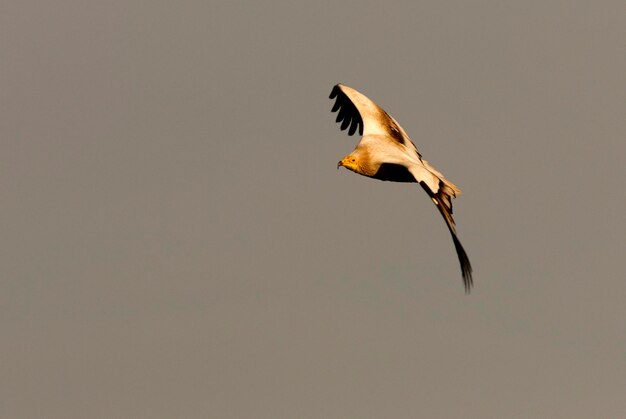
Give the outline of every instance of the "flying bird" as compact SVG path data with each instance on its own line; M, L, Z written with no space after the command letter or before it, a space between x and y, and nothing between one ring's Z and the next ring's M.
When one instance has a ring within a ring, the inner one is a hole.
M447 179L424 159L401 126L394 119L375 103L357 90L342 84L336 84L332 90L329 99L337 99L331 111L338 112L336 122L341 123L341 130L349 129L347 133L351 136L358 131L362 137L354 150L340 161L336 168L343 167L361 175L385 181L419 183L429 196L443 217L451 234L460 264L465 290L468 294L473 285L472 268L468 257L457 236L454 220L452 216L452 199L458 196L461 192L459 188Z

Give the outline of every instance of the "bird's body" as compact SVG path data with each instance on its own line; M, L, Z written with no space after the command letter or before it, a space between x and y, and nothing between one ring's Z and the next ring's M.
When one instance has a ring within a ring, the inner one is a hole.
M395 120L371 100L356 90L338 83L332 90L330 98L337 98L332 111L339 111L336 122L342 122L341 129L344 130L350 127L348 134L353 135L358 128L362 137L355 149L338 163L338 167L344 167L358 174L384 181L419 183L428 194L441 213L451 233L460 262L466 291L469 291L473 283L472 276L472 268L464 249L458 239L452 214L452 199L459 195L461 191L428 163L421 155L406 133Z

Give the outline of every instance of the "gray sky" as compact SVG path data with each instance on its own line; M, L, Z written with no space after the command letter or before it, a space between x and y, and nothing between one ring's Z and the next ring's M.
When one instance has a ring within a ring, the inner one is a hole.
M620 417L626 413L626 216L626 116L626 7L622 1L472 1L390 3L157 1L7 1L0 12L0 194L2 198L0 233L0 416L8 418L452 418L456 417L559 418ZM337 81L353 86L380 104L401 123L426 158L464 191L454 204L459 234L475 269L475 292L465 296L453 244L440 216L419 186L374 181L334 167L356 143L335 125L328 94Z

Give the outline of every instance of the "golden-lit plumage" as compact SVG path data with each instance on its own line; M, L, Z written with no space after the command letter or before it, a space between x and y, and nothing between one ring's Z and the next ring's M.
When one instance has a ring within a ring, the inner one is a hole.
M448 180L425 160L397 121L371 100L356 90L338 83L332 90L330 98L336 100L332 112L338 111L336 122L342 122L341 130L349 129L348 134L352 135L358 130L362 137L355 149L338 163L337 167L344 167L360 175L386 181L419 183L431 198L443 217L451 233L460 264L466 292L469 292L473 284L472 268L466 253L457 236L455 225L452 215L452 199L461 193L460 189Z

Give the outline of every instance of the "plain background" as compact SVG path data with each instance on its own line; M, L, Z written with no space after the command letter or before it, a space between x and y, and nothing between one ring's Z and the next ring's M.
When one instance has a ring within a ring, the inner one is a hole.
M625 417L626 413L626 167L626 6L623 1L219 2L211 1L7 1L0 8L0 197L0 418L537 418ZM334 167L358 140L340 131L327 96L337 81L353 86L375 100L400 122L428 161L464 190L454 205L459 234L475 269L475 292L465 296L452 243L438 212L418 186L374 181Z

